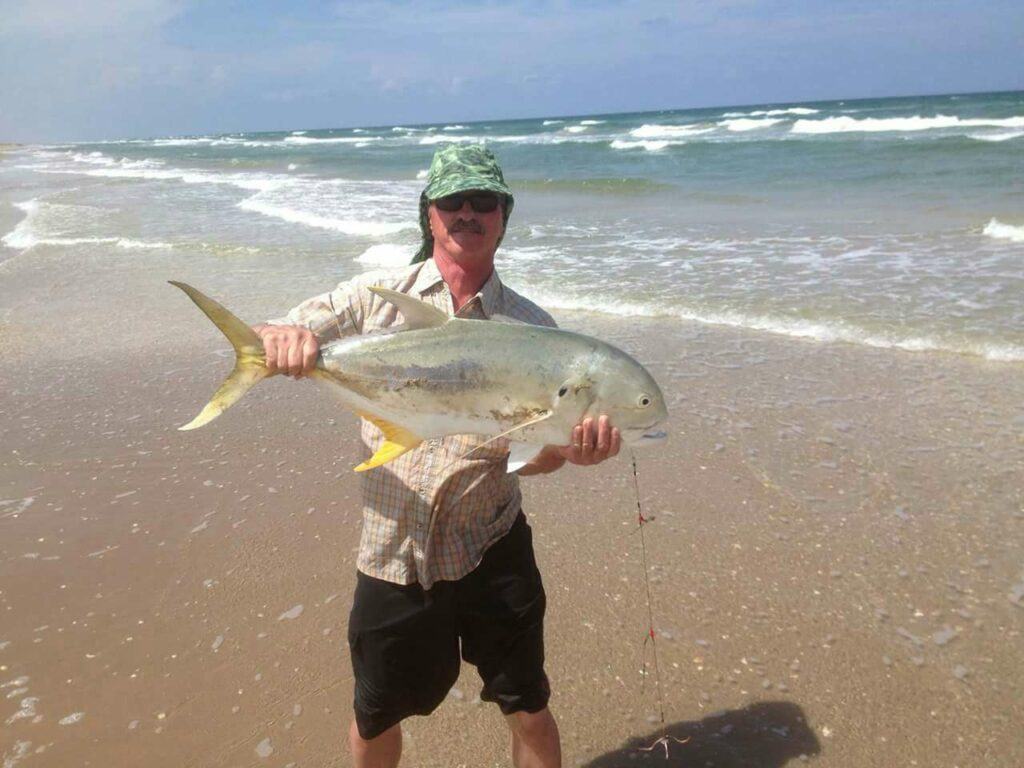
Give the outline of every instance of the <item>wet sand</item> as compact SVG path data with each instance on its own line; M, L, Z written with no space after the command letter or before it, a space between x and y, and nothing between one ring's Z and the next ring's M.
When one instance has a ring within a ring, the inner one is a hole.
M1024 673L1020 664L1024 620L1023 368L952 356L828 345L696 325L561 315L562 324L616 341L651 366L671 403L670 443L637 456L644 512L656 519L645 528L665 718L661 724L655 679L639 674L647 619L630 466L625 456L599 468L568 468L547 478L524 478L525 501L549 597L548 666L568 765L777 766L1018 766L1024 763ZM78 280L54 281L41 248L27 269L24 254L4 267L0 329L0 661L0 752L5 766L329 766L349 764L344 742L353 687L345 640L359 530L356 421L313 384L276 380L263 384L214 425L190 434L175 431L200 408L230 366L225 344L192 306L157 282L126 286L103 259L80 268ZM406 722L405 766L507 766L505 729L497 709L479 702L476 672L468 668L436 715ZM254 321L271 309L252 294L226 303Z

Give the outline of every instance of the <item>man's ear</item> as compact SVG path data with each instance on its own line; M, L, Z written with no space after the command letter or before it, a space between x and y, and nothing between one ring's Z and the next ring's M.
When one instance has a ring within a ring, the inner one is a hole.
M434 219L436 214L434 212L434 207L431 203L427 210L427 215L428 225L432 238L437 239L437 234L434 229Z

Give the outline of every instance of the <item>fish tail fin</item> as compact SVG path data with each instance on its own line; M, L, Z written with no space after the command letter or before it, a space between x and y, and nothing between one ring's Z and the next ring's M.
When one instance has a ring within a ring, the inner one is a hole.
M265 355L261 339L251 328L220 304L189 285L175 281L169 281L186 293L229 340L236 353L235 367L202 410L193 420L178 429L183 430L192 430L203 426L216 418L234 404L250 389L261 380L269 376L265 363Z

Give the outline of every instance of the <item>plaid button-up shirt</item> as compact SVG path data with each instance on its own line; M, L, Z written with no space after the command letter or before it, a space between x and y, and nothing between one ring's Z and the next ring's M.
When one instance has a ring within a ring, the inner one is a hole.
M521 495L517 475L507 473L508 440L492 441L465 459L457 459L488 439L477 435L458 435L428 440L387 465L362 473L363 523L357 568L368 575L398 584L418 583L426 589L436 581L461 579L478 565L487 549L510 529L520 509ZM370 332L397 324L402 319L396 307L367 290L367 286L380 286L416 296L453 316L484 319L499 313L531 324L555 326L550 315L503 284L495 271L476 295L454 314L452 295L432 258L420 263L396 269L369 272L342 283L332 291L307 300L270 324L304 325L316 334L321 344L343 336ZM361 434L371 456L384 439L379 429L363 419Z

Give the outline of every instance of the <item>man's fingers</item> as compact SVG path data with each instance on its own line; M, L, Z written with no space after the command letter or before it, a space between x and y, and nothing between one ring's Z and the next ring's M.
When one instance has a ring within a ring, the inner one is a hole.
M589 462L593 456L596 439L595 439L593 419L588 417L582 423L582 438L581 457L585 462Z
M598 421L596 445L598 454L606 454L610 447L611 440L609 420L606 415L601 415Z
M616 428L612 428L611 433L611 443L608 456L613 457L618 454L621 448L621 432Z
M263 340L266 367L270 375L274 375L278 373L277 360L278 350L274 336L268 335Z
M302 373L306 375L312 372L316 366L317 359L319 354L319 346L316 337L310 334L306 339L303 345L303 350Z
M288 355L288 368L287 372L289 376L297 377L302 373L303 367L303 350L298 338L292 338L289 346Z
M279 373L288 375L288 347L283 343L278 343L276 359L276 365Z

